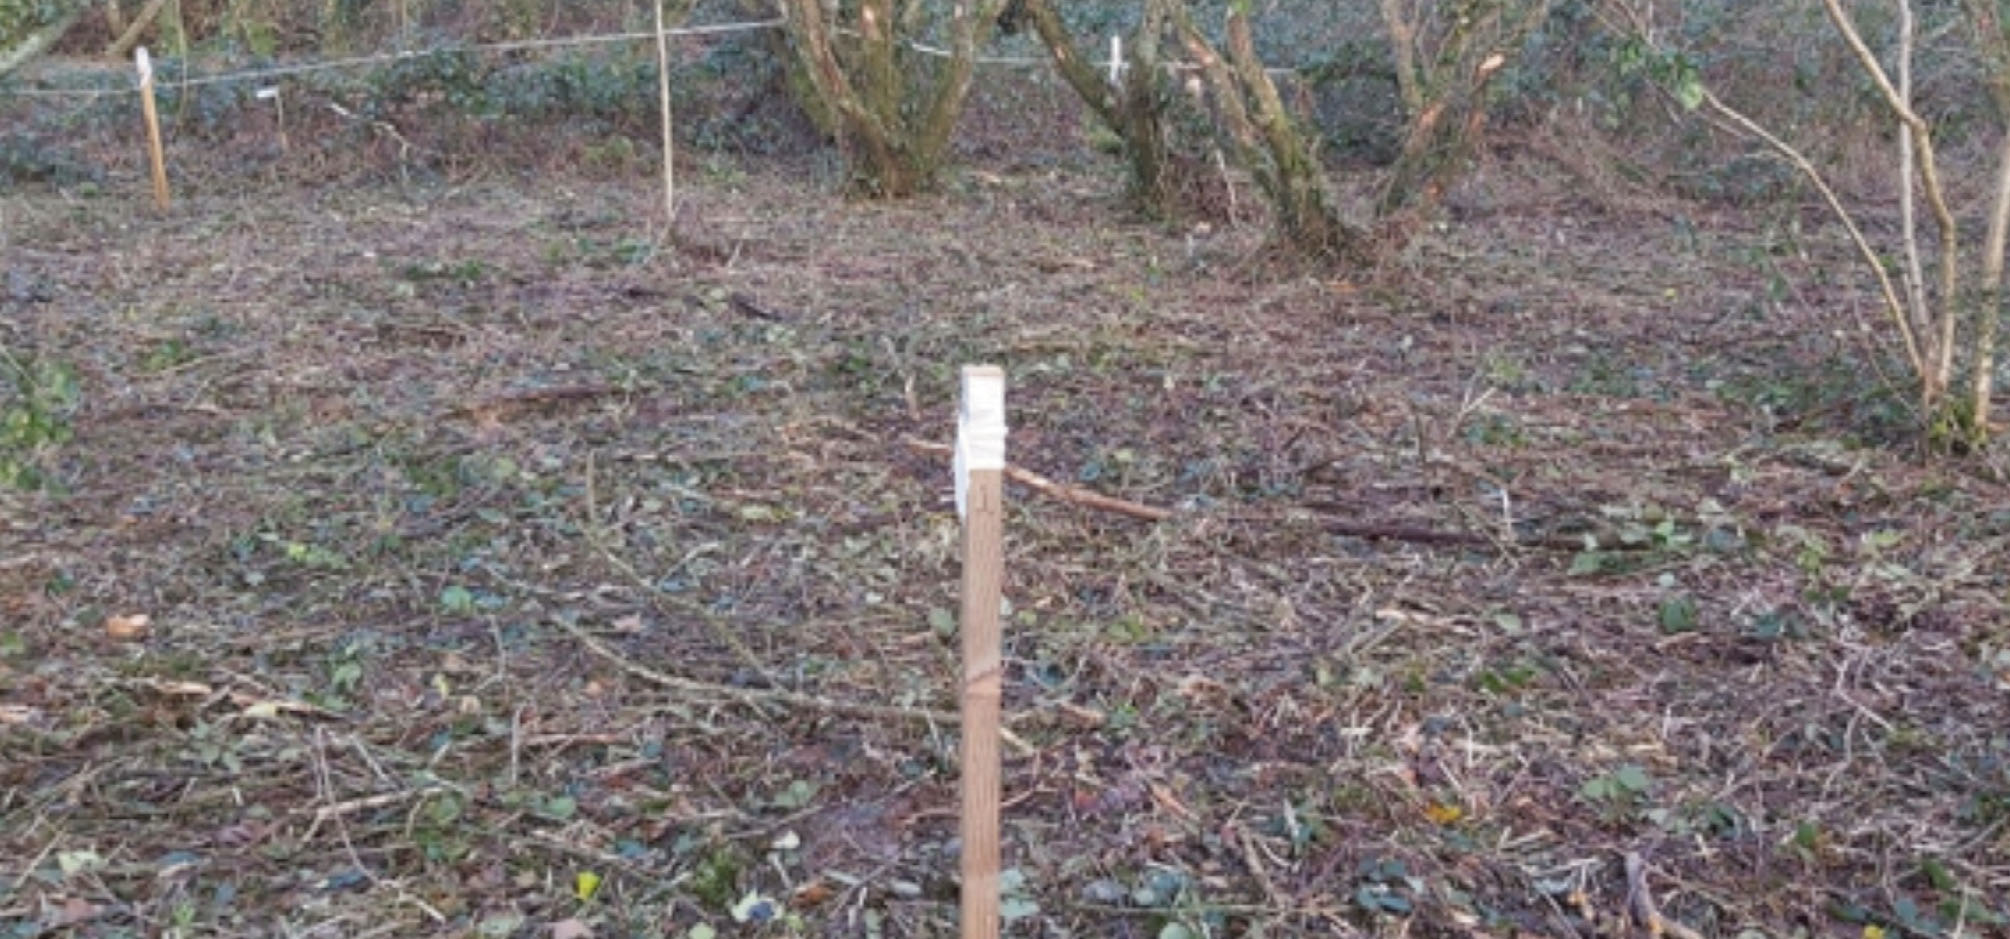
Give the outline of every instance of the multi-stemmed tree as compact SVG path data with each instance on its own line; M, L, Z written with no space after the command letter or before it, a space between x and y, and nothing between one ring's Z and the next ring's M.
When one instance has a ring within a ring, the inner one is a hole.
M1123 87L1113 88L1083 55L1049 0L1024 0L1025 11L1065 78L1123 143L1132 174L1132 187L1151 207L1165 207L1181 167L1167 112L1178 82L1159 48L1169 38L1208 95L1218 135L1267 197L1281 239L1306 253L1357 264L1407 239L1438 204L1450 183L1463 173L1482 142L1490 83L1548 12L1549 0L1379 0L1403 116L1403 143L1376 203L1374 218L1360 224L1341 218L1316 147L1317 138L1289 107L1255 45L1248 0L1229 0L1218 35L1201 22L1186 0L1143 0L1139 26L1132 34Z
M853 181L880 195L900 198L926 189L935 182L970 87L978 47L992 31L1004 0L955 0L938 24L932 4L911 0L782 0L790 43L798 60L802 82L815 96L810 107L828 117L853 162ZM948 49L933 49L921 44L931 26L940 26L948 37Z

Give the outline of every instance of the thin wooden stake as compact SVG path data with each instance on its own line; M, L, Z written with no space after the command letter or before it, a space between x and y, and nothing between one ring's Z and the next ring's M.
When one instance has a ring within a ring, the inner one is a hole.
M158 208L165 210L170 206L170 197L164 159L164 153L158 115L152 66L147 50L143 46L135 50L136 67L138 72L144 118L148 135L148 143L154 195Z
M254 95L260 99L269 99L274 102L278 142L280 143L282 155L290 153L290 146L285 124L283 100L280 87L276 86L268 86L259 88Z
M659 91L663 156L664 203L666 212L666 235L674 242L676 229L673 126L669 79L669 55L662 8L663 0L651 0L655 16L656 40L659 65Z
M964 518L964 561L961 628L963 668L962 698L961 934L964 939L996 939L1000 929L1000 851L1002 646L1000 620L1003 567L1002 540L1002 478L1005 465L1004 372L996 366L966 366L962 373L962 398L955 455L958 507Z

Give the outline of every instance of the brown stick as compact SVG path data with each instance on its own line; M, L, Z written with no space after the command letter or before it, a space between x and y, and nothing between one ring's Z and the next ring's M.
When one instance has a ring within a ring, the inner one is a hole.
M1182 514L1174 510L1101 494L1081 487L1059 483L1027 469L1008 464L1003 473L1004 477L1057 500L1152 522L1170 520ZM1419 544L1499 546L1500 540L1483 533L1368 522L1354 522L1332 517L1319 517L1316 522L1327 531L1345 536ZM1509 543L1518 547L1568 551L1584 550L1585 546L1581 539L1565 536L1533 536L1519 538ZM949 454L951 447L910 439L905 442L910 449L933 454ZM1276 515L1242 515L1237 520L1267 523L1287 521ZM1324 503L1306 503L1305 508L1346 511L1345 507ZM1638 550L1629 545L1614 545L1603 550L1618 551Z
M1670 936L1674 939L1700 939L1699 933L1676 921L1665 918L1658 910L1646 880L1646 868L1644 860L1638 853L1628 852L1624 858L1628 887L1630 912L1637 923L1654 939Z
M659 68L659 97L663 154L662 170L664 193L663 197L666 214L666 238L674 243L676 224L674 163L674 149L672 104L670 96L669 73L670 61L662 7L664 0L651 0L655 16L656 46Z
M963 596L961 618L962 645L961 902L961 936L965 939L996 939L1000 930L1000 803L1001 799L1000 720L1002 685L1000 606L1002 586L1002 469L969 467L965 500ZM963 371L963 392L966 414L981 408L1002 409L1004 371L994 366L968 366Z
M141 47L136 52L136 66L138 70L144 120L146 127L154 196L158 209L167 210L170 204L170 197L164 162L164 152L155 95L155 84L150 60L145 49Z
M929 724L943 724L952 721L954 716L944 711L925 708L888 706L837 700L779 688L749 688L728 686L665 674L636 663L632 656L624 655L596 639L578 626L559 618L550 621L569 634L584 648L623 672L664 689L704 699L736 702L766 713L765 707L776 706L811 712L882 721L917 721Z
M1108 496L1079 487L1056 482L1029 470L1008 464L1003 473L1004 477L1033 489L1043 495L1062 501L1111 512L1146 521L1162 521L1172 518L1176 513L1172 510ZM953 449L947 446L909 439L906 444L912 449L933 454L949 454Z

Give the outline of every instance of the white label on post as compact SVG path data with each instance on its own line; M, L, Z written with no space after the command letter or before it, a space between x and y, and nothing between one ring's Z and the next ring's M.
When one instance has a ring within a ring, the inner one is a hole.
M1113 33L1111 36L1109 74L1110 83L1115 86L1121 82L1122 57L1121 39L1119 34Z
M970 472L976 470L1003 470L1006 464L1005 453L1006 428L1004 404L1004 377L1001 371L991 367L973 366L964 368L962 375L961 400L953 462L957 511L960 517L967 517L967 500Z
M150 57L146 48L142 46L135 49L135 60L139 83L143 87L151 83L152 79L152 70Z
M258 89L255 93L255 97L260 100L275 99L279 96L279 88L275 86L266 86Z

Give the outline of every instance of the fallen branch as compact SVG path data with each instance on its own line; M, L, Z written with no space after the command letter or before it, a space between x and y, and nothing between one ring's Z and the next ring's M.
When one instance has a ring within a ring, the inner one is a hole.
M1008 464L1004 472L1006 478L1057 500L1152 522L1169 520L1183 514L1175 510L1104 495L1081 487L1056 482L1030 470ZM1315 519L1321 527L1334 534L1367 539L1422 544L1498 547L1502 542L1497 538L1477 532L1425 528L1405 525L1349 521L1322 515ZM1580 539L1564 536L1525 536L1506 543L1517 547L1576 552L1586 547ZM905 442L912 450L938 455L950 455L954 451L948 446L910 439ZM1236 515L1237 520L1267 523L1280 523L1288 520L1278 515ZM1312 509L1333 508L1325 504L1312 503L1305 506ZM1630 546L1620 545L1606 550L1631 550Z
M1005 477L1052 498L1062 501L1111 512L1146 521L1163 521L1173 518L1177 513L1172 510L1108 496L1079 487L1056 482L1029 470L1008 464L1004 470ZM912 449L938 455L953 455L953 447L910 439L906 443Z
M759 708L764 705L777 705L832 714L883 720L918 720L949 726L956 726L961 719L957 712L923 708L910 708L839 701L782 689L739 688L668 675L640 665L609 647L579 627L562 619L552 619L555 623L568 632L588 650L624 672L665 689L693 695L736 702Z
M447 410L443 416L449 418L499 419L545 405L591 400L634 393L638 389L612 385L593 384L532 389L507 393L472 402L459 404Z
M585 516L582 521L582 533L608 564L629 579L665 617L674 615L665 607L662 589L613 552L600 532L596 494L596 477L593 452L589 451L586 459L584 492L585 500ZM735 654L745 666L764 679L773 682L765 663L749 648L728 623L701 613L697 617L707 625L719 642Z
M384 808L418 798L423 798L449 790L443 786L429 786L373 795L320 806L313 809L311 824L302 839L303 843L312 841L322 824L330 820L355 813ZM304 814L307 810L302 808L296 814Z
M1660 914L1647 884L1645 860L1636 852L1628 852L1624 859L1628 888L1629 909L1635 921L1654 939L1669 935L1677 939L1701 939L1700 934L1679 922L1667 919Z
M1347 521L1323 515L1318 517L1317 523L1331 533L1366 539L1397 541L1405 543L1496 547L1503 543L1522 548L1537 548L1572 552L1584 550L1586 546L1581 539L1567 536L1518 536L1509 542L1483 533L1459 530L1431 529L1405 525ZM1633 546L1623 545L1601 546L1601 550L1619 551L1636 550ZM1336 508L1326 503L1307 503L1305 507L1317 510ZM1269 517L1251 520L1274 520Z

